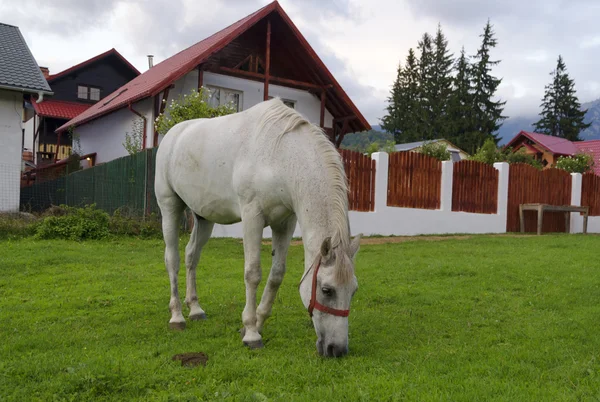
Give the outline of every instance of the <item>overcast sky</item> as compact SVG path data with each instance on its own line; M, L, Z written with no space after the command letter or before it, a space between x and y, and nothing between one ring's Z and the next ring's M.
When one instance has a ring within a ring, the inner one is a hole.
M600 0L279 0L281 4L371 124L377 124L384 113L389 89L395 78L398 62L404 60L410 47L415 47L423 32L434 33L439 22L448 38L451 50L457 55L462 45L470 56L475 53L480 41L479 37L489 17L494 27L499 45L492 51L492 58L502 60L492 73L504 79L497 95L507 102L505 114L509 116L537 115L544 90L560 53L564 58L568 71L575 80L580 102L586 102L600 97L600 77L598 71L600 56L600 32L597 28L600 17ZM154 54L156 63L214 33L266 4L268 0L0 0L0 22L19 26L39 65L49 67L55 73L114 47L142 72L147 69L147 54Z

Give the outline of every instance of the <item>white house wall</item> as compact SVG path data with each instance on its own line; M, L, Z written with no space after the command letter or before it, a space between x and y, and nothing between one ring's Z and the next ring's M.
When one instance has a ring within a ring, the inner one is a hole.
M22 135L23 95L19 92L0 90L0 212L15 212L19 210L20 187L21 158L22 154Z
M234 90L242 92L241 106L241 110L246 110L263 101L264 97L264 84L260 82L208 72L204 72L203 81L203 86L212 86ZM275 85L269 85L269 95L275 97L279 97L283 99L295 101L295 109L313 124L320 124L320 112L321 104L318 98L306 91ZM173 100L179 99L193 90L197 90L198 80L198 71L194 70L185 75L174 83L174 87L170 89L167 101L167 105ZM333 117L330 112L326 108L325 115L325 127L333 127ZM160 99L162 103L162 96Z
M104 163L128 155L128 153L123 145L126 133L132 133L133 125L135 121L141 119L139 117L126 107L112 113L75 128L75 134L79 136L82 154L96 153L96 163ZM152 100L149 98L136 103L132 105L132 109L146 117L147 144L151 144L153 136L153 114L152 110L153 104Z

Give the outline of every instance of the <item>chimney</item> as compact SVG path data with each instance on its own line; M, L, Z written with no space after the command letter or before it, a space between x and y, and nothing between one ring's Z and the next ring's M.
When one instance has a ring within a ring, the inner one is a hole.
M155 56L151 55L147 55L148 59L148 63L150 69L151 68L153 67L153 57Z
M50 74L49 73L49 68L47 67L41 67L40 65L40 69L42 72L44 77L47 79Z

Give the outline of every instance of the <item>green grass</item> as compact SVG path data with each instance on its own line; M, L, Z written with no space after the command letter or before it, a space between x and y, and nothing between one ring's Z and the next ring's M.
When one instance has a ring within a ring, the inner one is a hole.
M189 323L184 333L167 330L169 286L163 263L162 241L124 239L99 242L36 241L28 239L0 242L0 400L32 401L65 400L157 400L161 401L234 400L378 401L382 400L551 401L600 399L600 278L600 237L578 235L537 237L478 237L362 246L356 267L360 287L353 302L350 318L350 354L342 359L324 359L316 354L314 330L297 292L303 257L302 246L291 246L288 272L263 335L267 346L261 350L249 350L242 345L239 333L244 302L243 251L240 241L213 239L208 244L199 264L199 296L209 320ZM204 351L209 359L206 367L187 368L170 359L174 354ZM263 246L263 265L270 262L270 248ZM184 272L180 272L180 290L184 294Z

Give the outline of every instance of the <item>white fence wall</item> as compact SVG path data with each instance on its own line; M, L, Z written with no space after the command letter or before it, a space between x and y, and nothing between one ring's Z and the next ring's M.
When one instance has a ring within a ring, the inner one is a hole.
M398 235L445 234L467 233L474 234L499 233L506 233L508 196L509 165L505 163L497 163L493 165L499 171L498 190L498 206L496 214L488 214L457 212L452 212L452 196L453 162L442 162L441 206L439 210L431 210L391 207L387 207L388 169L389 157L387 153L374 153L372 157L376 162L375 201L375 211L371 212L350 211L349 215L352 234L362 233L366 235ZM242 238L242 224L235 224L226 226L216 225L213 233L213 237L227 237ZM582 178L581 174L573 174L572 199L572 205L580 205L581 199L581 188ZM571 233L579 233L583 232L583 217L574 212L571 216ZM600 217L589 217L588 232L593 233L600 233ZM271 237L271 232L269 228L265 228L263 235L266 239ZM301 237L301 229L297 226L294 236Z

